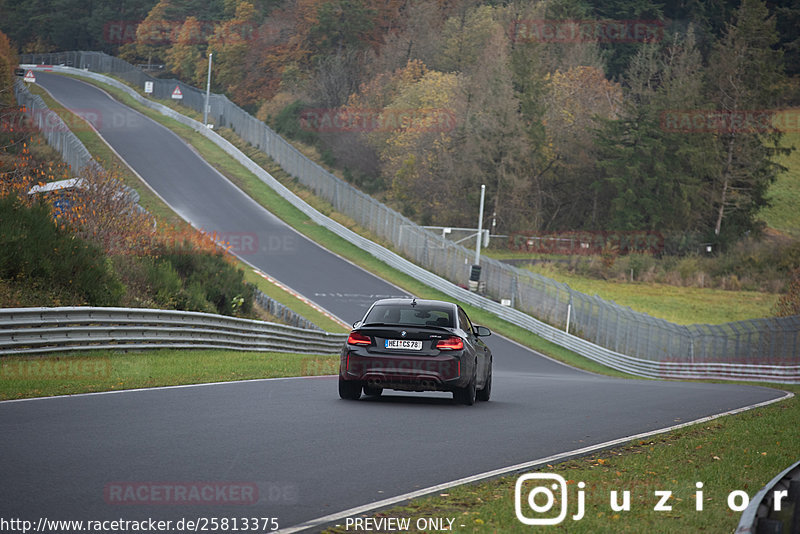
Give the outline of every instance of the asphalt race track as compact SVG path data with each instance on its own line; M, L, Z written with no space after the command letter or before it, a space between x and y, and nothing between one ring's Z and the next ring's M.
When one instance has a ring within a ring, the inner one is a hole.
M327 515L454 480L734 410L782 397L781 391L751 386L613 379L579 371L550 360L495 335L487 340L495 355L493 400L470 407L453 404L450 394L405 394L386 391L383 397L351 402L338 399L335 377L277 379L4 402L0 403L0 516L32 520L110 520L230 518L276 518L283 529ZM99 112L98 130L126 161L183 216L202 229L255 234L261 244L246 260L351 323L376 296L403 292L306 240L257 206L201 160L178 137L83 82L37 72L37 80L69 108Z

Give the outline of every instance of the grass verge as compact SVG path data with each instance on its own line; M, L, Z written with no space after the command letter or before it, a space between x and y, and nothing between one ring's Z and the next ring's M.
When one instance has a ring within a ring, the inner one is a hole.
M608 280L600 280L554 270L545 266L530 266L532 271L567 284L573 289L589 295L597 295L606 300L679 324L709 323L714 324L771 316L773 308L779 297L777 294L753 291L733 291L718 289L677 286L652 282L645 283Z
M550 514L537 516L527 505L527 496L536 485L534 481L523 486L522 501L527 517L553 517L566 501L569 515L560 525L551 527L553 531L576 533L611 533L734 532L742 513L731 509L727 501L732 491L744 491L751 497L777 474L796 462L800 440L800 399L796 396L788 400L752 410L733 417L725 417L629 443L623 446L541 468L538 472L559 475L567 481L568 500L556 503ZM518 474L475 484L458 486L434 495L364 516L375 517L411 518L411 532L421 532L415 526L419 518L452 518L455 532L497 533L529 532L532 527L524 525L517 519L515 511L515 486ZM578 482L585 482L585 515L580 521L571 519L577 511ZM630 511L614 511L610 505L612 491L617 491L618 503L622 504L625 490L629 492ZM660 499L654 491L672 491L667 511L654 510ZM701 496L702 510L698 510L697 482L703 483ZM341 534L348 531L342 526L324 531L328 534ZM800 395L800 386L786 386L788 390ZM544 498L536 499L537 506L545 506Z
M183 350L161 349L135 352L103 350L86 351L48 356L5 356L0 359L0 400L60 395L177 385L268 378L336 374L338 367L339 356L212 350Z
M800 202L800 132L789 132L784 134L781 144L787 147L796 147L789 155L781 155L776 158L777 162L786 167L787 171L780 173L776 181L770 187L767 195L771 205L761 210L760 215L769 226L796 239L800 238L800 211L796 210Z

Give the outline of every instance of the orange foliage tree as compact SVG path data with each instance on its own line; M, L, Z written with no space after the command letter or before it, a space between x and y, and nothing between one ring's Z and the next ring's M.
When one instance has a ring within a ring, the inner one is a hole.
M204 49L201 23L194 17L188 17L181 26L175 42L166 52L166 63L168 68L182 79L190 83L202 86L205 61L203 61L203 49Z

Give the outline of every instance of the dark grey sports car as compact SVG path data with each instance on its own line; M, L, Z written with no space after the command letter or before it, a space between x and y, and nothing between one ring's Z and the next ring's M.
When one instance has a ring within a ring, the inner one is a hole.
M492 381L492 353L481 338L491 335L489 328L472 325L467 315L459 306L448 302L406 298L379 300L370 307L363 319L355 324L341 352L339 379L339 394L341 398L355 400L361 397L362 391L369 396L381 395L384 389L411 391L452 391L455 401L472 406L476 400L488 401L491 393Z

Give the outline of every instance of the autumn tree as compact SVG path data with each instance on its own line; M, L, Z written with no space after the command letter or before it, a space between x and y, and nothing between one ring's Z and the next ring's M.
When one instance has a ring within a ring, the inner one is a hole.
M380 113L398 97L402 87L418 81L429 71L421 61L409 61L404 67L392 71L379 73L350 94L345 105L341 106L339 110L343 117L363 117L365 127L356 127L348 131L319 131L320 139L344 171L345 177L371 193L383 193L392 183L392 177L382 172L380 153L383 149L391 132L377 125Z
M545 97L544 121L547 143L542 152L553 162L553 179L550 183L550 197L545 224L547 228L597 228L603 193L597 185L597 135L602 120L613 120L618 118L622 103L622 91L619 85L608 80L600 68L589 66L576 66L562 70L558 69L547 78L548 82Z
M398 31L388 33L377 59L378 72L391 72L403 67L411 60L418 60L427 65L434 65L437 57L439 57L442 44L440 38L444 15L441 7L438 2L430 0L422 0L409 3L404 26Z
M458 13L447 19L443 26L441 35L442 45L441 49L433 67L444 72L460 72L468 69L474 64L485 47L495 28L493 19L494 11L492 7L487 5L482 5L472 8L465 4Z
M225 0L160 0L156 3L150 0L148 1L155 3L136 29L136 42L120 47L119 55L128 61L135 62L147 61L148 63L166 61L166 52L178 42L180 32L183 24L188 17L194 17L200 26L200 30L196 35L197 44L205 46L213 29L223 18ZM132 21L122 21L128 24Z
M779 299L775 306L773 311L776 316L783 317L800 315L800 267L792 271L791 278L786 289Z
M755 215L766 203L766 193L781 167L770 159L780 144L781 132L770 127L769 117L762 117L757 124L749 126L742 120L755 111L763 115L775 106L783 77L782 51L774 49L778 39L774 17L770 16L765 3L760 0L743 0L732 21L727 27L724 36L715 46L709 62L708 89L714 109L728 118L717 133L717 149L712 156L717 158L719 169L713 179L710 207L713 212L713 232L717 239L729 239L753 228Z
M121 55L133 59L138 57L147 59L148 64L154 60L159 61L164 58L168 49L177 39L178 25L176 25L179 15L178 9L174 6L172 0L159 0L136 29L136 42L122 47Z
M544 19L547 15L542 4L532 5L512 4L506 12L503 24L509 29L510 50L509 59L512 87L519 103L520 119L524 126L524 139L529 153L526 168L521 171L525 181L524 189L518 192L519 196L524 199L527 206L526 221L528 226L525 230L541 230L548 219L545 206L550 199L548 181L553 178L552 173L554 161L546 152L547 142L544 115L546 110L545 103L549 71L547 44L526 39L521 33L522 23L527 20Z
M206 65L203 59L204 40L202 34L202 27L199 21L194 17L188 17L181 26L176 42L166 51L166 59L167 67L184 81L202 86L203 76L198 77L202 70L200 64Z
M325 108L336 108L346 103L349 96L357 91L361 82L364 64L369 62L373 56L372 51L367 49L345 49L334 54L322 57L317 60L309 86L309 91L313 100Z
M309 38L316 55L339 55L347 49L354 48L360 48L368 44L377 44L370 41L373 34L375 11L363 0L329 0L319 4L316 10L316 22L310 29Z
M475 208L464 210L451 224L474 225L474 214L478 210L480 185L485 184L487 188L487 225L494 231L508 231L526 223L530 214L529 196L526 178L530 167L530 152L526 140L524 122L519 110L520 104L513 86L510 62L509 43L503 27L495 21L490 21L492 32L474 62L463 76L464 80L460 85L455 106L455 123L452 152L446 160L450 165L449 175L456 184L456 200L463 205Z
M212 78L215 87L229 93L242 105L251 106L259 99L259 69L253 64L258 61L253 49L257 39L261 15L249 1L241 1L236 5L235 16L216 26L214 33L209 40L208 50L213 53ZM198 65L198 78L207 69L207 65Z
M387 183L391 184L391 197L402 206L405 213L416 216L423 224L446 220L449 215L459 211L458 205L449 194L457 184L444 173L443 156L451 154L452 142L453 96L457 91L459 80L457 75L428 70L417 82L401 84L397 96L383 109L378 118L380 126L375 138L384 138L380 152Z
M15 106L14 94L12 88L15 80L14 71L18 64L18 60L16 51L5 34L0 31L0 108L4 114L5 108Z

